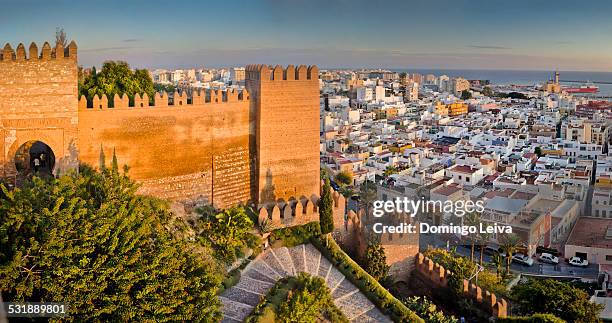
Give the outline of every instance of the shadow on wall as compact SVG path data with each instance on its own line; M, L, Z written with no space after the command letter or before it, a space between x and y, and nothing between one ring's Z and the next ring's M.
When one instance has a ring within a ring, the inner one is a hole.
M272 172L270 168L269 167L266 173L266 181L265 185L261 191L260 196L260 204L262 205L266 205L276 203L276 198L275 187L273 183L273 177Z

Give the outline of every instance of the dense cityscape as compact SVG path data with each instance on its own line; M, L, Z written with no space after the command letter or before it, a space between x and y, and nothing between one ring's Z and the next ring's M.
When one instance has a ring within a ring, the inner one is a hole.
M182 0L168 5L149 1L42 1L4 2L0 22L0 133L0 322L55 322L388 323L612 323L612 47L609 42L611 2L594 0L585 6L574 2L414 1L245 1L221 2Z
M528 260L514 259L513 269L520 272L591 279L607 286L612 263L612 205L612 158L608 153L610 121L612 117L612 102L598 94L598 86L559 82L560 73L552 71L548 80L532 84L494 84L487 80L468 80L462 77L377 70L341 70L320 71L321 111L321 166L331 175L333 188L348 190L349 206L357 213L359 194L354 190L369 181L376 184L377 200L388 201L406 197L413 199L425 198L434 201L482 201L485 207L480 218L485 225L509 225L524 243L520 251ZM223 69L154 70L151 75L157 83L188 89L203 87L240 88L244 86L244 67ZM462 247L461 234L442 237L421 235L421 247L457 245L464 255L469 256L469 247ZM453 212L439 212L425 220L431 223L461 224L466 219L457 218ZM502 244L494 234L486 243L485 260L490 261ZM545 246L555 254L555 262L545 258L538 246ZM599 293L594 300L608 305L607 294ZM341 183L346 176L351 179L345 186Z

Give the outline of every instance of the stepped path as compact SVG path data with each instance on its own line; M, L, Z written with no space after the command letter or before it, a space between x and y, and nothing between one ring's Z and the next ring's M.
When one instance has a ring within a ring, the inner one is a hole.
M242 271L240 280L236 285L221 293L220 298L223 305L222 310L224 323L241 322L252 312L254 308L279 278L289 276L295 276L300 272L306 272L314 276L318 276L324 279L331 292L335 305L353 322L392 322L373 303L336 268L311 244L305 244L290 248L284 247L266 250L253 261Z

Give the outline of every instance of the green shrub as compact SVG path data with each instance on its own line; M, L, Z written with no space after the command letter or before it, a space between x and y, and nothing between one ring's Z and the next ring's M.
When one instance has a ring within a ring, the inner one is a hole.
M564 323L567 322L557 317L552 314L536 314L526 317L515 317L499 318L496 322L505 323Z
M240 281L241 276L241 272L240 268L235 270L231 271L222 283L223 287L224 290L228 289L234 286Z
M270 243L272 244L277 241L279 241L285 246L289 248L309 242L312 237L317 236L321 234L320 226L318 221L314 221L302 225L282 228L277 229L272 231L269 238Z
M336 307L331 296L331 292L321 277L313 277L305 273L301 273L296 277L288 277L280 279L270 290L263 300L256 306L251 314L245 320L245 322L257 323L270 322L312 322L327 321L343 323L349 322L345 315Z
M373 302L377 307L390 316L396 322L424 322L422 319L398 300L375 279L371 276L347 255L340 248L335 241L327 236L315 236L310 240L331 263L338 264L337 268Z
M414 296L403 300L403 303L410 309L414 311L428 323L456 323L459 321L453 316L447 316L441 311L437 309L436 305L429 300L425 297Z

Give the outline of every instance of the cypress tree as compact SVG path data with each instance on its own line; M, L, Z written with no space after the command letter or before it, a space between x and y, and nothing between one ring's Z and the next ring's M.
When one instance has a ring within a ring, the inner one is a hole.
M374 278L379 281L383 281L388 275L389 267L386 262L386 255L383 247L378 239L372 239L369 243L366 251L365 260L365 270Z
M326 178L325 183L323 187L320 200L318 202L319 213L320 219L321 232L324 234L330 233L334 230L333 215L333 200L332 198L330 182L328 178Z
M103 147L102 143L100 146L99 163L99 167L100 171L102 171L106 169L106 165L105 156L103 148Z
M113 148L112 165L112 173L114 174L118 174L119 169L118 164L118 160L117 160L115 148Z

